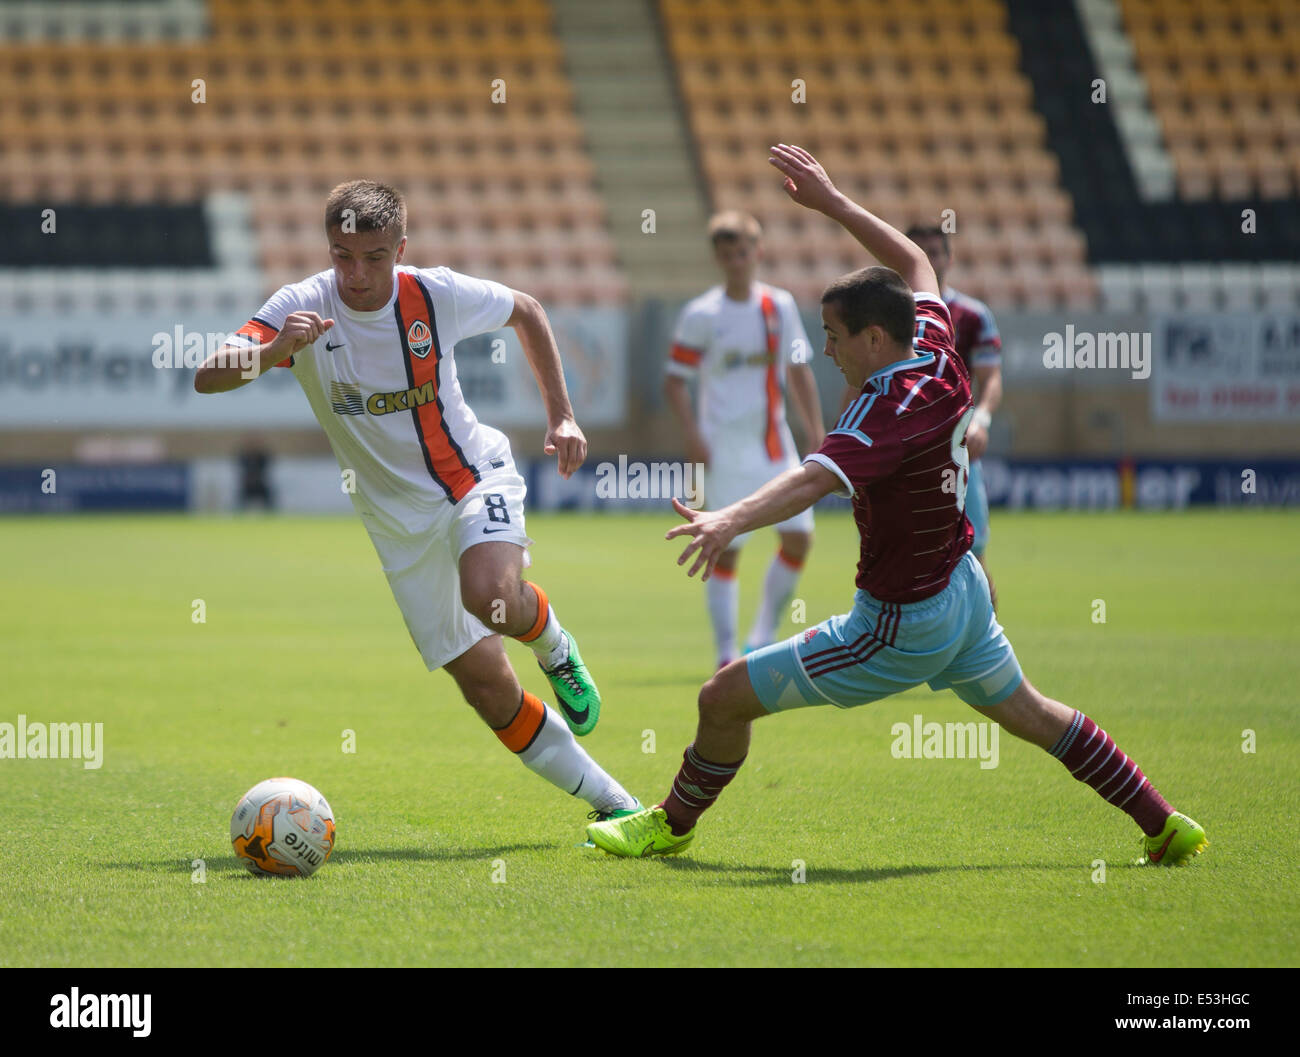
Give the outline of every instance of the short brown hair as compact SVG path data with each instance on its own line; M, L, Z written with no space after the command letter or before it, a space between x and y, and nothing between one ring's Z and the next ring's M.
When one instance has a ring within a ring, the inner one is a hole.
M762 227L752 215L736 210L728 210L716 214L710 219L707 230L710 242L715 245L720 240L729 240L745 238L758 242L762 236Z
M895 270L874 265L840 277L826 288L821 299L822 304L834 304L850 335L857 334L867 326L879 325L889 337L901 344L911 346L914 336L916 307L912 290Z
M951 246L948 233L943 228L936 225L917 225L909 226L904 235L915 243L922 238L936 237L940 239L946 256L951 256Z
M346 213L350 211L353 230L357 232L383 232L399 239L406 234L407 214L406 204L401 192L388 185L368 180L357 180L335 186L326 202L325 223L327 232L333 228L343 226Z

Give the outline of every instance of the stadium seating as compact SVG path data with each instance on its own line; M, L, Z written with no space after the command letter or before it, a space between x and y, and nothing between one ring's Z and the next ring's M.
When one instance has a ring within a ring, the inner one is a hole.
M1175 162L1179 195L1188 201L1213 197L1280 199L1294 196L1300 188L1300 72L1295 53L1300 26L1300 6L1286 0L1122 0L1125 27L1131 39L1169 150Z
M56 201L88 206L194 202L213 193L235 191L250 196L266 291L328 266L322 229L324 196L334 184L359 176L391 181L406 192L410 214L409 260L483 269L550 302L619 302L627 292L614 252L545 0L486 0L473 6L387 0L362 5L342 0L211 0L207 35L188 40L99 38L21 41L0 46L0 197L13 204ZM493 103L491 94L499 77L507 103Z
M953 279L972 294L1029 306L1094 304L1097 293L1056 158L1046 148L1043 120L1035 111L1029 83L1018 70L1018 42L1006 29L1006 11L998 0L913 3L770 0L764 3L661 1L661 12L704 175L714 206L748 208L763 221L769 234L768 275L801 298L816 298L830 273L862 264L862 253L853 240L827 223L817 225L786 199L765 161L766 146L775 141L797 142L815 152L840 185L889 219L938 224L945 210L955 211L958 262ZM798 102L800 85L816 107ZM791 251L794 238L815 250Z
M744 207L760 217L769 236L766 274L804 300L816 298L828 274L861 264L862 252L845 233L789 203L763 158L771 141L799 142L816 151L843 187L891 220L956 223L954 284L1001 307L1078 307L1129 303L1119 274L1145 282L1152 262L1168 266L1139 304L1162 301L1171 283L1181 304L1294 304L1284 278L1300 229L1300 8L1291 0L1115 0L1111 46L1133 56L1142 88L1143 149L1169 152L1178 200L1153 201L1136 186L1113 112L1062 86L1088 83L1097 70L1069 6L1002 0L653 0L692 145L696 176L710 207ZM243 211L210 213L212 248L189 228L176 227L169 246L148 226L115 262L143 267L210 262L263 269L263 291L328 265L321 236L321 201L333 184L360 175L389 180L406 190L411 211L410 259L481 271L557 303L618 303L629 296L626 268L610 232L611 169L600 184L551 0L210 0L150 0L120 4L0 3L0 198L11 210L45 205L175 218L230 191L246 197ZM19 233L6 248L10 264L88 265L92 259L63 244L67 258L44 260L52 247ZM1240 238L1242 209L1255 210L1258 235ZM505 106L490 101L498 78L508 94ZM641 274L637 292L662 294Z

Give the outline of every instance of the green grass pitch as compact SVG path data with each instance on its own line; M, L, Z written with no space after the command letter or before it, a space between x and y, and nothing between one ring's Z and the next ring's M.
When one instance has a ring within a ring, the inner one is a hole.
M0 520L4 722L103 722L105 756L98 770L77 761L0 759L0 966L276 965L952 965L1215 966L1295 964L1300 928L1291 813L1300 799L1297 693L1300 568L1296 515L1276 512L1075 515L995 515L990 565L1001 592L1001 618L1028 676L1047 693L1086 710L1135 758L1171 802L1206 825L1211 848L1186 870L1136 869L1139 830L1040 750L1003 736L995 769L971 759L895 759L894 723L977 719L955 696L920 690L857 710L812 709L759 721L749 762L700 826L694 848L678 860L622 861L579 849L587 809L524 770L459 700L447 675L423 671L361 525L352 519L102 517ZM643 800L662 798L694 729L695 695L713 660L702 588L674 565L681 543L661 540L672 516L530 516L534 567L603 690L604 716L586 747ZM283 773L313 782L334 805L339 830L335 855L311 880L254 879L232 854L227 823L238 797L258 780ZM810 624L850 605L857 539L845 514L820 516L816 545L799 592ZM742 563L742 625L747 628L773 537L751 540ZM527 650L509 646L526 687L546 689Z

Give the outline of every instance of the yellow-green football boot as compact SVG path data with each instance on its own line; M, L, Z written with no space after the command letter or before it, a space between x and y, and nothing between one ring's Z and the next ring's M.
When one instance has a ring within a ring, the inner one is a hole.
M681 836L672 834L665 811L660 807L652 807L626 816L593 823L587 827L588 838L598 847L609 854L626 857L642 857L677 854L686 849L693 841L694 829Z
M1175 812L1169 816L1160 834L1154 837L1143 837L1143 854L1135 865L1183 866L1188 864L1209 845L1203 828L1188 816Z

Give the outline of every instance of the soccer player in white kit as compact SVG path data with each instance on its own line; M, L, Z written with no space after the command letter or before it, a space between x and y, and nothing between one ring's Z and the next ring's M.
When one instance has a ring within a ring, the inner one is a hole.
M522 579L530 540L524 530L524 481L516 471L506 436L478 422L461 393L452 352L457 341L509 325L515 329L540 389L549 421L543 450L557 456L559 473L567 479L586 457L586 442L570 407L559 355L546 315L536 300L502 285L440 268L420 269L401 264L406 244L406 205L399 192L381 183L357 181L336 187L326 203L325 226L333 268L282 288L195 373L196 391L223 392L246 384L274 365L292 370L335 451L345 481L351 479L353 505L370 535L410 633L428 669L446 668L471 706L525 765L564 791L587 800L595 818L619 817L637 802L578 745L573 735L589 733L599 716L600 697L576 648L541 588ZM521 687L499 636L509 634L530 646L551 683L563 716Z
M712 217L707 231L725 281L685 305L678 320L667 370L665 393L683 431L689 460L706 467L705 492L710 509L719 509L753 492L773 478L800 463L785 415L786 385L802 421L809 450L817 450L825 436L815 378L808 364L811 348L792 294L755 280L761 253L761 227L754 217L731 210ZM814 523L811 508L776 526L781 544L766 573L762 598L746 643L747 652L774 641L785 606L793 594L811 545ZM739 598L736 566L746 534L735 538L704 587L715 639L718 669L736 659ZM687 380L698 377L698 419L692 409Z

